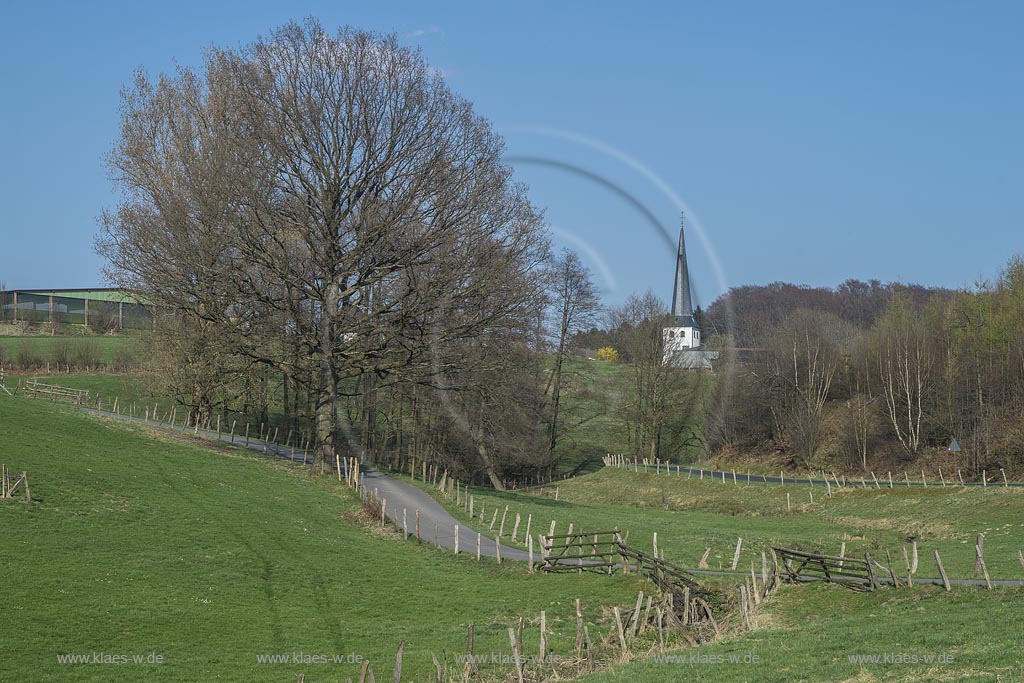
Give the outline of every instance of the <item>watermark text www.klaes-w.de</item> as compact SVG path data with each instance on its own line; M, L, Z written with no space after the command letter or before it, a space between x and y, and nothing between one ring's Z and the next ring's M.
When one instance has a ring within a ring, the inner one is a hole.
M854 664L870 664L889 665L912 664L953 664L956 656L950 653L942 653L938 654L930 653L884 652L882 653L869 653L851 654L847 656L848 662Z
M364 656L358 653L309 653L301 651L291 651L293 652L257 654L256 659L258 664L311 664L315 665L324 664L362 664Z
M59 664L72 665L156 665L163 664L165 660L163 655L155 652L145 653L121 653L99 652L94 651L90 653L75 653L57 654L57 660Z
M671 664L696 666L730 664L741 665L756 665L761 663L761 656L753 652L741 653L717 654L693 651L685 653L654 655L652 659L657 664Z

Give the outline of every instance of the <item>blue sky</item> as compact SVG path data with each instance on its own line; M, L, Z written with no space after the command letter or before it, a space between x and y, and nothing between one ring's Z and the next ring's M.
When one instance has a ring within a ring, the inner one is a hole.
M995 275L1012 254L1024 251L1024 40L1024 2L821 2L507 3L278 2L54 3L6 1L0 11L0 200L0 281L13 288L102 285L101 260L91 251L98 213L116 201L102 162L118 131L118 90L140 64L154 74L180 64L199 65L205 45L238 46L288 20L314 15L328 28L344 24L397 34L406 45L421 47L427 59L507 137L509 160L547 215L558 244L575 246L591 265L611 304L648 287L670 299L674 262L671 245L682 205L694 221L687 239L697 301L706 304L728 286L779 281L831 286L851 277L961 287ZM662 228L655 228L624 196L635 198Z

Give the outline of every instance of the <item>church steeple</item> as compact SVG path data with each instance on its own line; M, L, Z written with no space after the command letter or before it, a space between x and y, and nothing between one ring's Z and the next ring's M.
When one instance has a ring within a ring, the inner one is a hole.
M671 314L675 325L682 327L693 327L699 329L699 325L693 316L692 304L685 245L683 217L681 218L676 267Z

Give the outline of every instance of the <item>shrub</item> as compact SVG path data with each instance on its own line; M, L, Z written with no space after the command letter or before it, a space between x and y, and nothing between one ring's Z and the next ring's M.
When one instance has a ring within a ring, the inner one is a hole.
M39 367L43 364L43 361L36 351L35 345L28 341L23 341L19 346L15 358L16 365L23 369L27 370Z
M134 354L129 350L124 348L117 349L110 364L110 368L114 371L119 372L124 372L132 369L137 366L137 360Z
M74 364L79 368L85 370L96 367L100 364L102 352L100 346L95 340L89 339L83 339L76 345L74 356Z
M615 348L608 346L600 348L596 351L595 356L598 360L613 361L618 361L618 354Z
M63 338L58 338L52 346L49 353L49 360L59 368L69 366L73 359L73 349L71 343L67 340Z

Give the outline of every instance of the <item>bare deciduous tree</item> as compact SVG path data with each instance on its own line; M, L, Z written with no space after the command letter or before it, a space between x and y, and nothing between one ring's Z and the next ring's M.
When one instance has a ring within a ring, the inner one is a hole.
M906 303L896 300L877 327L877 347L880 387L888 419L900 444L906 453L913 458L922 446L922 431L925 412L926 397L932 389L931 378L934 363L926 329Z
M552 301L556 314L556 337L555 354L546 392L550 397L548 436L549 458L553 456L560 430L559 424L564 362L570 337L592 323L600 308L599 295L588 270L576 252L566 249L557 257L552 270Z
M466 101L450 91L419 54L399 46L395 38L345 28L333 36L311 21L286 25L240 50L211 49L201 75L186 70L152 81L140 73L123 95L121 136L109 163L125 198L117 210L105 215L98 248L109 258L111 280L144 293L155 304L188 313L218 326L225 342L254 361L275 368L296 381L308 381L308 366L314 366L317 457L321 463L333 461L338 435L339 381L372 372L379 384L399 380L407 369L421 382L446 373L459 355L433 353L519 319L521 309L535 305L535 288L523 287L523 273L539 268L546 256L546 238L538 215L501 161L502 141Z

